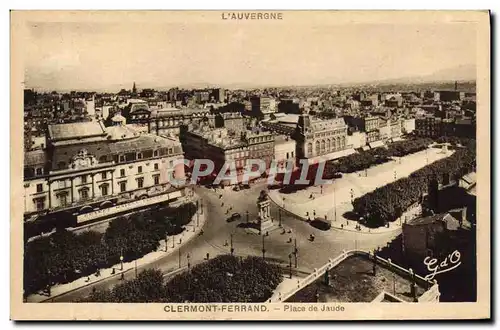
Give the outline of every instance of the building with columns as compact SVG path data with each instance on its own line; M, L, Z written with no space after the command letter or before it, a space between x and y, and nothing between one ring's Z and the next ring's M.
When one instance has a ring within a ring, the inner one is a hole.
M347 139L348 127L343 118L337 118L325 120L313 117L309 115L300 115L299 118L296 131L294 135L297 145L297 150L296 154L299 159L319 159L326 160L338 158L344 156L346 151L353 148L347 144Z
M69 226L76 226L88 221L97 220L120 213L155 204L173 201L183 195L183 189L169 178L184 178L184 165L174 167L174 160L183 158L182 146L178 140L161 137L149 134L140 134L125 125L125 118L117 114L112 118L113 125L105 128L102 122L91 122L48 125L47 148L25 153L24 175L25 221L35 221L47 218L57 218L58 214L64 214L64 221Z

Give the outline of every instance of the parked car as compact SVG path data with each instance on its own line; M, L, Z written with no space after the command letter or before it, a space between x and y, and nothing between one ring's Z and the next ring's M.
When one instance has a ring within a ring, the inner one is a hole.
M241 218L241 215L238 213L233 213L227 220L227 222L232 222L238 220L242 219Z

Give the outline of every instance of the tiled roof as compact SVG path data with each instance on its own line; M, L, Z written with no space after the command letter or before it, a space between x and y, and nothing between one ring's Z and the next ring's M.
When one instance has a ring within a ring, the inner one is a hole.
M31 151L25 152L24 157L24 166L29 166L40 165L45 164L46 160L46 154L44 150L34 150L36 151Z
M73 123L59 124L49 125L48 130L50 139L54 140L69 139L73 139L92 136L100 135L105 134L104 125L100 122L81 122Z

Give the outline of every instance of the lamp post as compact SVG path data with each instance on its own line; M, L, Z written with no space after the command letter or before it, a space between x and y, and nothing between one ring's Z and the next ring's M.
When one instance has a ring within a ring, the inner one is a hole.
M181 248L179 248L178 256L179 264L179 268L181 268Z
M198 208L196 214L197 218L197 222L196 226L199 227L199 217L200 211Z
M234 255L233 239L233 234L231 234L230 237L230 254L233 255Z
M189 272L190 270L190 255L188 252L187 256L188 270Z
M282 221L281 212L281 208L278 208L278 213L279 223L279 227L282 227Z
M288 255L289 259L289 276L291 280L292 277L292 253L291 253Z
M264 261L265 259L265 251L266 253L265 246L265 235L262 235L262 254Z
M120 257L120 261L121 267L120 265L120 270L123 270L123 261L124 257L123 256L123 252L121 248Z
M297 244L297 240L295 237L294 242L294 254L295 264L295 268L299 267L298 266L298 251Z
M165 252L169 251L168 250L168 233L165 233Z
M249 223L249 212L247 209L246 214L246 222Z
M333 196L334 212L334 221L336 221L336 204L335 189L335 182L334 184L335 180L333 183Z

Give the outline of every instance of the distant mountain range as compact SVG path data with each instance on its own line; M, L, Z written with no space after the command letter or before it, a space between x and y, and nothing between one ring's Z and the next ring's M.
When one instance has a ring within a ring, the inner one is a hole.
M402 78L390 79L374 82L373 83L383 84L406 83L414 84L421 83L439 82L454 81L475 81L477 76L477 69L475 65L460 65L460 66L444 69L435 72L431 74L419 76L403 77Z
M347 87L368 86L372 87L387 86L403 86L407 89L412 86L423 85L428 85L433 86L456 81L466 83L468 89L475 89L475 84L477 73L476 65L468 64L440 70L430 74L418 76L413 76L372 81L344 82L338 82L315 84L287 85L269 84L271 85L258 84L254 84L250 82L242 82L227 84L222 84L203 82L197 82L168 86L156 83L139 83L139 89L146 88L153 88L159 90L167 90L173 87L189 89L200 89L214 87L220 87L228 89L251 89L274 88L300 88L323 87ZM131 89L131 85L126 87L122 84L117 84L104 89L96 89L99 91L118 92L121 88ZM87 89L80 89L81 92Z

